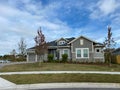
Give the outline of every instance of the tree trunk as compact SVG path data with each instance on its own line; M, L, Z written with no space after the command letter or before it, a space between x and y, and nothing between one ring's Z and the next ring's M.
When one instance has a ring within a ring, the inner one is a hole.
M111 68L111 52L109 52L109 65Z

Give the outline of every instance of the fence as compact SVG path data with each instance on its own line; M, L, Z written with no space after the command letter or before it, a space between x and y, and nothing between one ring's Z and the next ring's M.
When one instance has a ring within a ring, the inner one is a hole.
M119 65L120 63L120 55L117 55L116 57L116 61Z

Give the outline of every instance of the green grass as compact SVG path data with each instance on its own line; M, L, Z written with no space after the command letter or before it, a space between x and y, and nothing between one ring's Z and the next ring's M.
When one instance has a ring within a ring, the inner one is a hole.
M77 64L63 63L40 63L42 64L38 63L30 63L28 64L24 64L12 65L4 66L4 67L0 69L0 72L8 72L23 71L120 71L120 65L115 64L110 67L108 65L104 64L97 64L99 65L93 64Z
M58 83L63 82L95 82L104 83L102 82L107 83L120 83L120 75L109 75L105 74L107 75L93 74L36 74L38 75L34 74L34 75L32 74L30 75L5 75L1 76L1 77L10 81L17 84L28 84L43 83L51 83L60 82Z

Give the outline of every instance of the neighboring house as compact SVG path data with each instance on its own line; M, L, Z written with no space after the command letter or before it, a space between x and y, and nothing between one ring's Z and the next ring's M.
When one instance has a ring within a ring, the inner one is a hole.
M112 54L116 55L120 55L120 48L115 49L112 53Z
M68 60L71 60L77 62L104 62L104 54L103 49L104 45L100 43L94 41L84 36L81 36L77 38L71 37L73 38L60 38L59 40L51 41L53 42L48 42L48 54L52 54L54 55L54 59L57 60L61 60L62 58L62 54L68 54ZM35 53L35 47L27 49L27 61L39 61L38 57ZM47 60L47 53L46 56L45 60Z

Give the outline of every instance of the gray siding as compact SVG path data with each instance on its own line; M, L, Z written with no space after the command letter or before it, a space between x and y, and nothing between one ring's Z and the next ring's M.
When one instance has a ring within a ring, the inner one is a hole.
M92 53L89 53L89 58L83 59L85 58L77 59L76 58L76 53L72 53L72 61L75 62L104 62L104 54L102 53L98 53L101 55L98 56L98 54L94 53L90 52ZM101 57L100 58L100 56L101 56ZM97 55L97 56L96 56L96 55Z
M72 48L73 51L71 52L75 52L75 49L78 48L89 48L89 52L92 51L92 44L94 43L86 39L81 37L82 38L80 38L73 42L73 47L72 45L73 50ZM80 45L80 39L83 39L83 45Z
M104 62L104 54L102 53L97 53L96 55L95 51L94 53L93 42L85 38L81 37L79 38L75 41L72 43L72 48L71 46L72 52L72 60L76 62ZM89 50L89 58L82 58L76 59L76 48L88 48ZM83 39L83 45L80 44L80 39Z
M35 54L33 53L29 53L27 57L28 57L28 61L35 61Z

